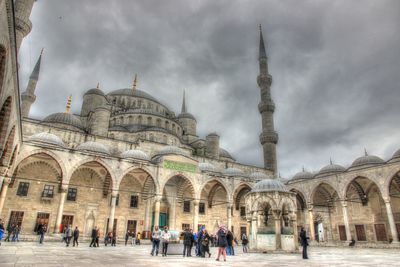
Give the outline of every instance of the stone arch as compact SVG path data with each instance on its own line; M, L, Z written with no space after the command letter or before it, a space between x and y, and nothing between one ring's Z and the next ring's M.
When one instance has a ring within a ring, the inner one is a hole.
M292 191L290 192L296 193L296 201L298 202L297 209L303 211L308 208L307 203L305 196L300 190L293 188L289 190Z
M226 183L221 179L217 177L210 177L212 178L208 179L203 183L199 186L198 195L197 197L200 198L202 192L207 184L214 181L219 183L225 190L227 194L227 201L231 203L232 201L231 194L232 196L231 191Z
M379 185L376 181L367 177L363 176L358 176L354 178L350 180L349 180L345 187L345 194L346 200L349 192L350 191L354 191L357 195L363 206L366 206L368 202L368 195L371 189L371 187L375 186L379 189L378 190L380 197L383 197L383 194Z
M319 193L324 197L327 202L327 203L333 200L335 193L339 199L343 199L339 196L339 193L337 189L330 183L325 181L319 183L312 189L310 198L310 202L314 205L315 199L316 194ZM329 192L329 191L331 191L333 192Z
M5 101L2 106L0 110L0 145L2 148L5 141L7 135L7 131L9 126L10 117L12 106L12 99L10 95Z
M240 201L247 193L251 191L252 187L247 183L240 183L235 189L232 197L234 201L236 211L240 209Z
M11 157L11 153L13 152L14 141L15 137L15 126L13 126L13 127L9 134L3 150L2 154L0 158L0 163L3 167L4 166L8 167L10 162Z
M255 198L250 198L248 199L249 203L247 203L249 206L249 212L260 211L263 206L267 203L270 205L273 210L277 210L279 206L278 205L274 199L270 196L264 195L262 195Z
M162 186L161 193L164 193L165 188L168 183L170 180L176 178L181 179L185 182L178 184L177 197L183 197L185 188L190 188L192 194L192 198L195 199L197 194L196 193L195 183L194 183L193 179L186 176L181 173L177 172L169 176L165 181Z
M393 168L386 177L385 181L382 187L382 197L383 195L384 199L388 199L390 196L391 195L390 191L391 187L395 182L398 187L400 192L400 169L398 168Z
M285 207L287 207L289 212L295 212L296 210L296 203L293 202L293 200L287 197L282 197L280 201L278 205L278 206L280 210L284 210Z
M145 166L131 166L126 169L125 169L120 177L120 179L118 179L118 183L116 185L116 189L119 189L120 184L123 178L131 172L136 170L140 170L147 174L148 175L146 181L148 178L154 183L155 189L155 193L158 194L160 193L160 187L157 179L155 179L155 175L154 174L150 169Z

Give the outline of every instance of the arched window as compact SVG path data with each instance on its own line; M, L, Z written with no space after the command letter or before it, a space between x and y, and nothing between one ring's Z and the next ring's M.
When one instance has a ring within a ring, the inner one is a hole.
M161 119L157 119L157 122L156 123L157 127L161 128Z
M138 116L138 124L142 124L142 116Z
M0 142L1 148L4 143L6 138L8 126L9 126L10 114L11 114L12 98L10 97L8 97L4 103L0 111Z
M2 153L0 162L2 166L9 166L10 161L11 157L11 153L13 150L15 134L15 125L8 136L7 141L5 145Z
M128 120L129 124L133 124L134 123L133 118L134 117L130 115L128 118Z
M147 120L147 125L151 126L152 124L152 117L148 117Z

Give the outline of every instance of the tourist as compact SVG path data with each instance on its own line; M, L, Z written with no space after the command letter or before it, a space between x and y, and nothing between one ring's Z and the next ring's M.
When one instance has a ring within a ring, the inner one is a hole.
M19 242L19 237L20 227L17 225L16 225L13 230L13 234L12 241L14 242L18 241L16 242Z
M233 236L232 232L228 230L226 237L227 241L226 252L227 255L233 255L233 250L232 252L233 244Z
M111 231L109 232L105 235L104 243L106 247L108 244L108 243L112 243L113 235L113 234Z
M75 243L77 247L79 245L78 240L80 232L77 226L76 227L73 233L73 245L75 248Z
M248 239L246 234L244 232L241 238L242 239L243 253L248 253Z
M351 242L349 244L350 247L354 247L356 242L354 238L351 238Z
M139 231L138 234L137 234L135 243L138 245L140 245L141 235L141 234Z
M193 256L191 254L193 245L195 244L195 238L196 234L194 232L193 234L193 229L190 229L189 231L191 235L191 241L189 249L189 257Z
M301 245L303 248L303 254L302 252L303 259L308 259L307 250L307 246L309 245L307 239L308 239L306 235L306 230L305 232L304 227L301 227L300 236L299 234L300 238Z
M37 232L40 237L39 238L39 243L42 244L44 240L44 235L47 230L47 225L45 224L40 223L38 227Z
M130 230L128 230L125 235L125 246L126 246L130 236L131 236ZM133 246L133 242L132 240L132 244Z
M151 255L154 256L154 252L156 256L158 256L159 244L160 244L161 232L158 227L159 226L155 226L153 231L152 234L152 248Z
M183 234L183 242L184 246L183 253L183 257L186 257L184 256L190 257L191 255L191 253L190 252L193 240L193 236L190 232L188 228L186 228L184 233Z
M201 249L202 247L201 243L203 232L204 227L202 226L198 232L198 233L196 237L196 256L202 257L202 253Z
M66 233L67 229L67 228L65 225L62 232L62 238L61 242L63 242L67 243Z
M201 242L201 257L205 258L205 253L207 252L209 257L211 257L211 254L209 248L210 239L210 235L209 235L207 230L205 229L203 229L202 238L200 244Z
M136 235L134 231L131 233L131 238L132 246L136 244Z
M113 233L112 231L111 240L111 246L116 246L116 244L117 236L115 230Z
M92 230L91 235L92 240L91 241L90 246L91 248L93 244L93 247L96 247L96 243L97 231L97 226L95 226Z
M100 231L99 228L96 227L96 236L95 241L98 248L99 246Z
M5 240L5 241L10 242L10 238L12 234L15 227L15 225L13 224L11 225L9 225L7 229L7 236Z
M4 232L4 227L2 219L0 219L0 244L1 246L1 242L3 238Z
M167 226L166 227L165 225L164 230L161 235L162 245L162 256L167 256L168 246L170 239L171 236Z
M221 226L218 231L216 235L217 237L218 250L218 254L216 260L218 262L221 255L222 254L224 258L224 261L226 261L226 252L225 248L228 246L227 237L227 229L223 226Z
M70 241L73 235L73 232L71 224L70 226L69 224L65 232L66 246L69 247Z

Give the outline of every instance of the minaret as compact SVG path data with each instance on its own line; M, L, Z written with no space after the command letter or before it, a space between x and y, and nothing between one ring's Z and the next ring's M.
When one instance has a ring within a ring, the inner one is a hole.
M15 19L16 35L17 51L19 51L22 40L26 35L28 35L32 28L32 24L30 20L29 19L32 9L35 0L15 0Z
M257 82L261 92L261 101L258 106L260 113L262 117L262 132L260 135L260 141L263 147L264 161L264 167L269 170L271 170L275 175L277 172L276 145L278 141L278 135L274 129L274 125L273 114L275 109L275 105L271 97L270 89L272 82L272 77L268 71L267 57L262 33L261 25L259 26L260 34L259 57L259 74L257 78Z
M29 115L30 110L31 106L35 101L36 97L34 93L35 91L37 82L38 82L40 70L41 60L43 52L43 48L41 52L41 53L31 74L29 78L28 87L27 85L26 91L21 94L22 103L21 104L21 113L22 117L28 117Z
M187 113L186 104L185 89L183 92L183 99L182 104L181 113Z

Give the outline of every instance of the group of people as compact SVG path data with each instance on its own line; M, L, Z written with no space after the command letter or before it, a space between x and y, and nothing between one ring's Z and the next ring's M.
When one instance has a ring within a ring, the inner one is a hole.
M5 241L10 242L19 242L19 236L20 230L21 230L19 225L17 224L12 224L7 227L7 235L5 239ZM1 226L3 229L3 235L4 233L4 227L2 223Z
M130 232L132 231L128 230L125 235L125 246L126 246L130 238L132 246L135 245L140 245L141 235L141 234L139 231L136 235L134 231Z
M63 236L62 241L65 242L67 247L71 244L70 243L71 239L73 239L73 245L74 247L79 245L78 240L80 233L80 231L77 226L76 226L74 230L72 230L72 226L70 225L66 226L65 225L63 232Z

